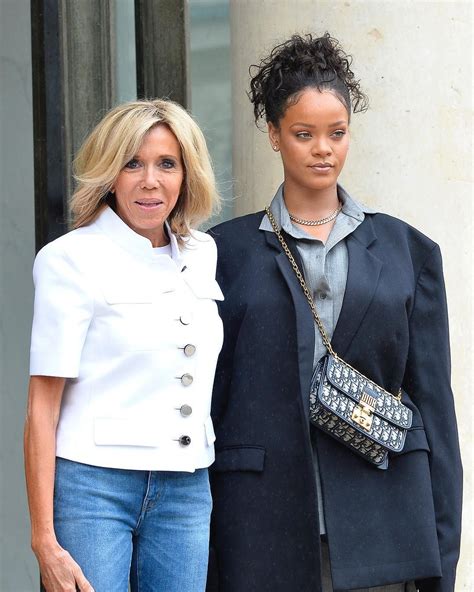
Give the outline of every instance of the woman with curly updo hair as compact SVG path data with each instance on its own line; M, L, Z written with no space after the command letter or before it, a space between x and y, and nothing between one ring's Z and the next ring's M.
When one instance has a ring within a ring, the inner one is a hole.
M351 68L352 59L328 33L321 37L295 35L277 47L257 66L251 66L250 96L256 121L266 120L271 148L281 156L285 176L268 209L221 224L212 230L218 249L217 278L226 299L218 305L224 324L224 344L217 367L212 410L217 436L216 460L210 477L214 503L208 590L222 592L310 592L342 590L453 592L459 551L462 471L450 378L448 323L440 250L434 242L404 222L362 205L337 183L349 149L351 113L367 110L368 102ZM366 378L359 393L356 373L343 374L337 387L355 398L337 399L331 382L323 393L311 389L330 366L317 364L329 351L335 352L334 381L342 360ZM333 411L315 416L315 391ZM308 302L311 297L321 322L319 328ZM393 427L400 417L407 419L403 430ZM296 274L296 265L307 288L306 295ZM391 447L387 454L374 440ZM392 434L398 434L399 444L392 446ZM381 450L380 460L372 455Z

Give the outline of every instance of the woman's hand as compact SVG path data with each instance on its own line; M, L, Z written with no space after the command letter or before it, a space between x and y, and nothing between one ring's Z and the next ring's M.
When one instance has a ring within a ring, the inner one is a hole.
M75 592L78 590L81 592L94 592L93 588L84 575L81 569L68 552L64 549L56 542L43 546L40 550L39 548L33 549L37 558L39 564L42 582L46 592Z

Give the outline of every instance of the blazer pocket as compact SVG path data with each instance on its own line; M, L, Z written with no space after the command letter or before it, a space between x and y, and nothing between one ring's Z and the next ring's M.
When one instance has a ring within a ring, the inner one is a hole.
M96 417L94 421L94 441L97 446L127 446L156 447L159 443L159 431L155 425L145 425L143 419L134 419L110 417Z
M215 461L210 470L217 472L234 471L242 471L261 472L264 470L265 456L265 448L261 446L237 446L239 445L220 448L216 450Z
M401 451L397 453L393 453L393 456L399 456L411 452L418 450L424 450L430 453L430 449L424 428L422 426L418 426L408 430L406 436L404 447Z
M150 287L135 284L132 280L129 286L118 286L111 283L104 283L101 289L106 306L99 311L103 314L102 322L106 324L113 347L125 351L149 351L156 350L159 344L157 337L161 319L160 315L164 314L160 308L153 303L161 294L154 298Z
M107 274L99 280L100 284L100 289L107 304L111 305L134 304L149 304L153 302L153 290L149 277L140 276L127 273L127 269L121 273Z
M122 267L116 266L104 271L103 277L98 278L98 284L106 302L111 305L130 304L145 304L155 302L159 295L175 291L177 287L177 278L178 276L175 264L170 261L170 269L162 264L155 271L147 270L135 270L127 266Z
M212 278L206 280L206 279L195 273L186 271L182 274L184 279L196 297L202 299L210 299L220 301L224 300L223 294L216 280Z

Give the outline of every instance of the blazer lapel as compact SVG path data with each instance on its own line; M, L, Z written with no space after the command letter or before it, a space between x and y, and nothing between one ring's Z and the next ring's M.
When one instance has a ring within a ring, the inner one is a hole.
M347 237L347 244L349 261L347 283L341 311L331 342L335 350L341 357L345 356L366 314L376 290L383 264L368 248L377 239L371 217L367 216L363 223L351 234ZM281 273L290 290L295 310L297 331L299 374L301 395L305 412L309 416L309 387L313 372L315 334L314 329L314 321L311 311L291 265L282 249L274 232L264 231L269 246L276 251L275 258ZM294 239L286 235L284 237L301 269L301 262Z
M369 250L370 245L377 239L371 217L367 216L363 223L351 234L347 238L348 257L349 261L347 283L341 311L332 339L333 348L342 358L346 355L351 343L357 332L369 307L377 287L383 263L374 255Z
M276 262L291 294L295 310L296 320L298 351L298 360L300 391L304 410L307 417L309 417L309 388L313 372L314 346L315 335L314 328L314 322L310 308L299 283L288 259L286 255L282 250L278 240L276 236L273 232L265 231L265 233L269 246L276 250L275 257ZM294 240L286 235L285 239L293 255L301 269L301 263Z

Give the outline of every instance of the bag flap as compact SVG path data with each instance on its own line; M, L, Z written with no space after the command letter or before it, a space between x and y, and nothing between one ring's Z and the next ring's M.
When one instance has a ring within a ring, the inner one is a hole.
M375 405L374 414L399 427L405 429L411 428L412 422L412 411L391 394L361 374L353 369L341 359L337 359L328 354L325 366L326 366L325 374L328 381L337 389L341 391L357 403L360 401L364 393L370 397L375 401Z

